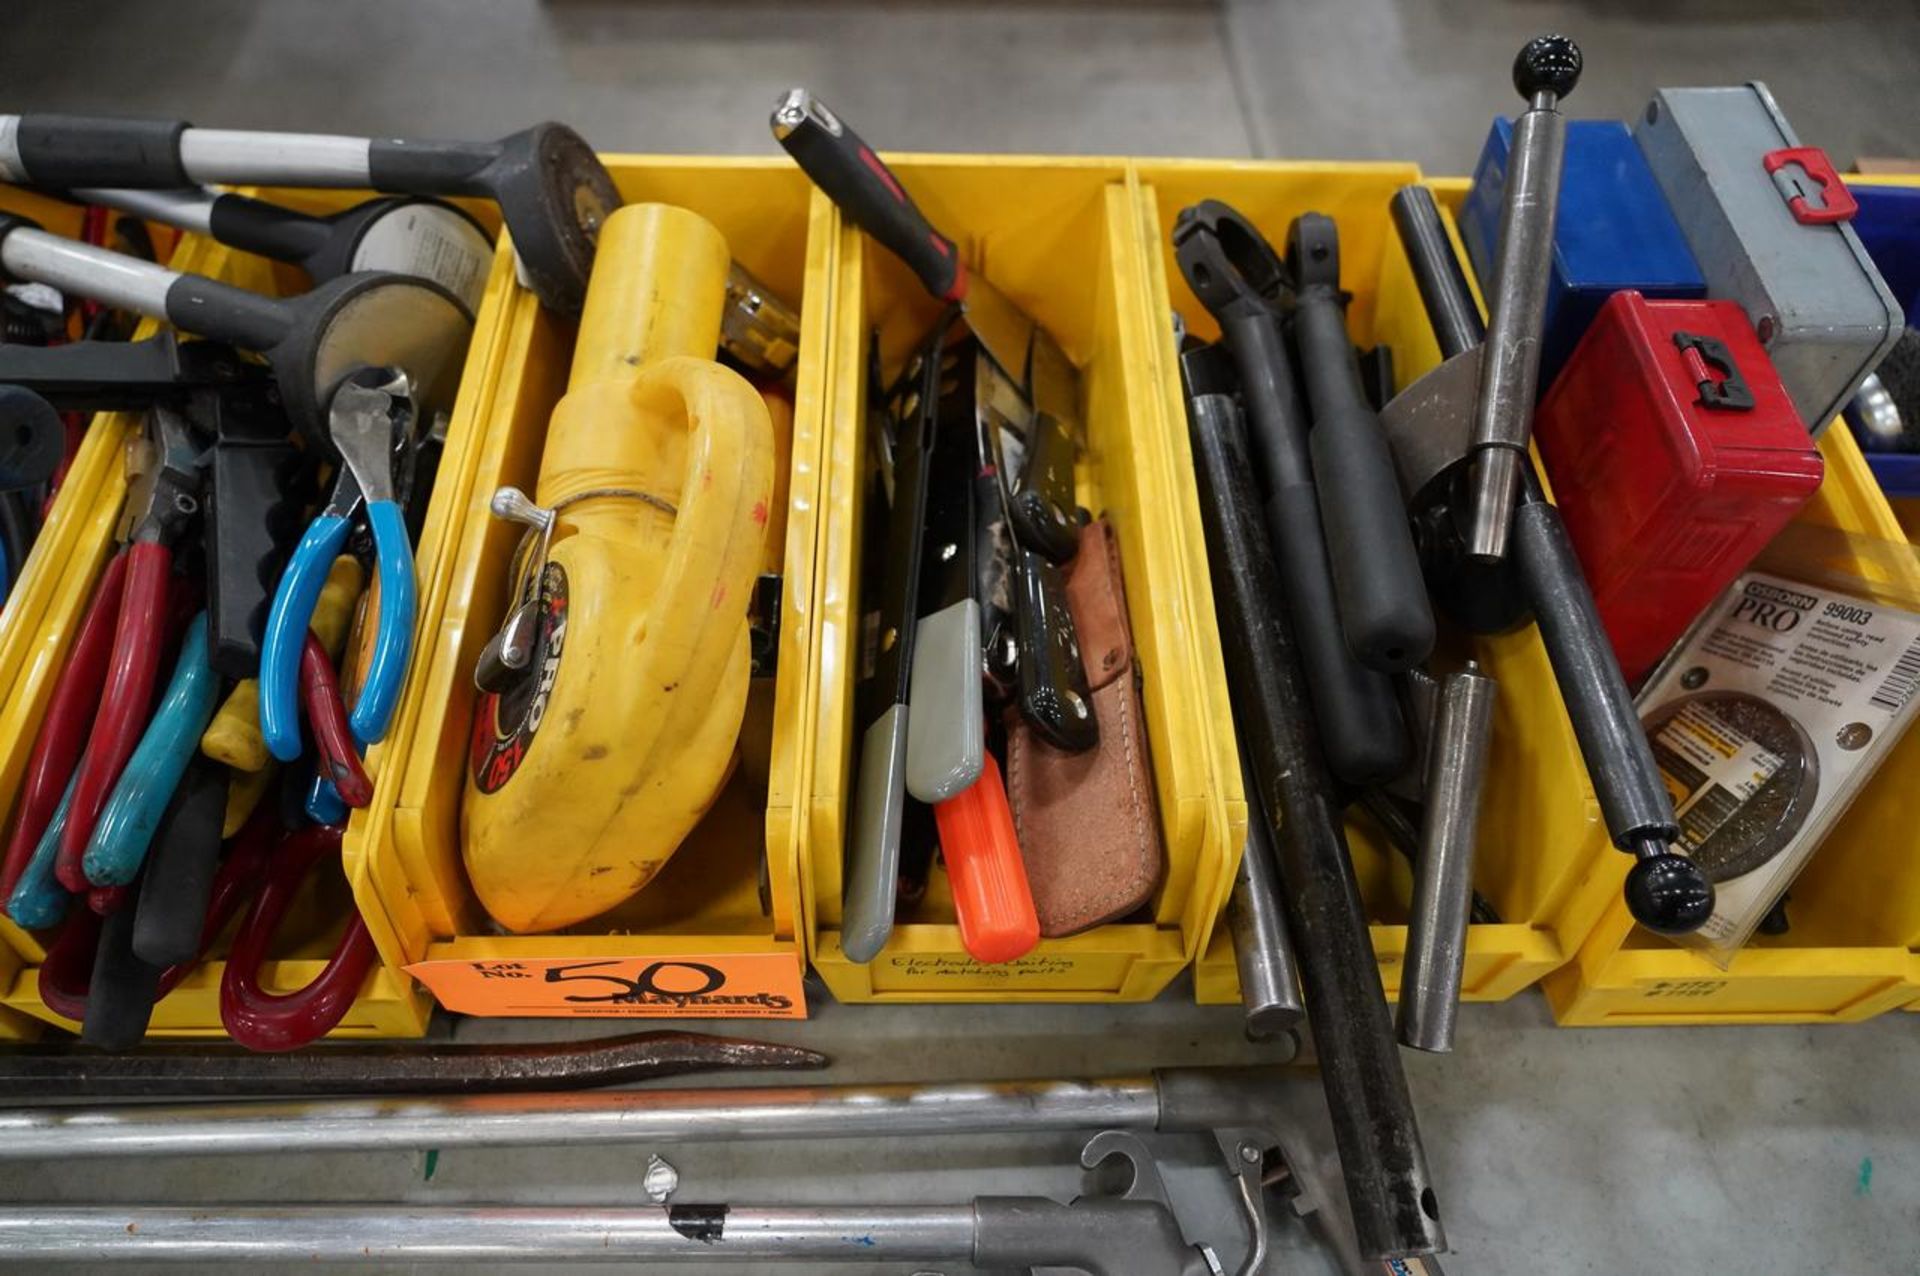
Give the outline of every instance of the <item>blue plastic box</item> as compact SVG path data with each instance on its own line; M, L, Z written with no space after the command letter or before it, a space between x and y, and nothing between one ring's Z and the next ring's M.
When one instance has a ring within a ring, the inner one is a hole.
M1539 388L1543 395L1607 299L1616 292L1633 288L1651 299L1687 299L1705 296L1705 281L1660 188L1626 125L1618 121L1572 120L1569 125L1556 228L1554 259L1543 333ZM1494 119L1458 223L1472 265L1484 291L1490 293L1513 123L1504 117Z

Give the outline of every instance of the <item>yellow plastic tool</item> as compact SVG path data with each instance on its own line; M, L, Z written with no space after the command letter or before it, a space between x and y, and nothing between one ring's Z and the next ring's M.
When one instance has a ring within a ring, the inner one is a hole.
M651 881L712 803L730 769L749 685L748 607L771 513L774 452L768 409L752 385L715 361L730 256L723 236L703 218L674 206L641 203L618 210L602 228L566 396L553 413L536 493L536 504L555 513L540 579L541 627L522 686L479 701L464 805L464 861L476 895L493 918L514 931L547 930L582 921L623 901Z
M234 771L230 778L221 836L223 841L236 836L250 817L278 773L278 764L272 764L255 771Z
M201 739L201 753L244 774L259 773L272 760L259 728L257 681L249 678L238 682L209 724ZM365 578L364 567L351 555L341 555L333 562L310 623L331 658L337 661Z

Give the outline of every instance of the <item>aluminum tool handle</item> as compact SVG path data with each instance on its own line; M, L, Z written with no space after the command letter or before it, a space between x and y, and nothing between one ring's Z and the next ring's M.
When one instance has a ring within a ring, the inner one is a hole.
M954 243L935 230L873 150L804 87L790 90L777 105L770 122L775 137L808 176L849 219L908 266L932 296L951 301L964 299L968 286L967 272ZM1024 375L1024 369L1008 369L1011 375Z
M1550 273L1567 122L1556 106L1578 81L1582 61L1578 47L1562 36L1542 36L1524 46L1514 65L1514 85L1530 107L1515 121L1490 304L1491 317L1475 412L1467 549L1472 557L1490 562L1505 558L1536 397L1541 337Z
M1313 421L1309 445L1341 629L1354 656L1369 669L1392 674L1421 664L1433 650L1435 624L1388 442L1376 411L1367 403L1346 324L1345 302L1339 288L1338 234L1331 219L1310 212L1294 220L1289 232L1289 260L1293 263L1296 287L1294 325Z
M1314 715L1288 622L1289 604L1253 491L1244 441L1226 399L1200 395L1189 421L1210 570L1237 721L1276 848L1290 930L1297 944L1305 1000L1320 1054L1322 1079L1360 1247L1371 1258L1432 1252L1445 1247L1424 1153L1386 1008L1384 992L1329 776L1314 740Z
M955 911L963 946L974 959L988 965L1013 961L1031 951L1040 939L1039 924L1000 768L989 751L978 780L961 794L933 806L940 842L952 887Z
M202 276L178 273L138 258L49 234L17 219L0 219L0 271L15 279L47 284L71 295L172 322L176 327L252 350L269 350L286 337L293 323L288 304Z
M1465 954L1472 889L1472 867L1498 686L1470 661L1463 670L1448 674L1441 685L1431 735L1408 939L1398 1006L1398 1033L1402 1043L1428 1052L1451 1051Z
M473 177L500 158L506 144L373 139L341 135L194 128L183 121L36 114L0 116L0 179L56 188L120 187L173 189L206 183L388 189L434 188L432 193L472 193Z

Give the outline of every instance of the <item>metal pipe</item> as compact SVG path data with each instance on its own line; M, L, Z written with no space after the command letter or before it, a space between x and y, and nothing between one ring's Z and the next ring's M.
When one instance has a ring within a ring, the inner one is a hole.
M1466 948L1477 826L1486 771L1497 685L1470 660L1463 670L1448 674L1441 685L1431 738L1407 947L1398 1006L1398 1037L1404 1044L1427 1052L1451 1051Z
M1278 568L1265 532L1237 407L1227 396L1202 394L1189 399L1190 427L1208 556L1236 717L1274 841L1290 933L1297 942L1304 995L1321 1061L1321 1076L1360 1247L1372 1259L1426 1254L1444 1248L1444 1237L1358 888L1324 760L1314 744L1314 723Z
M1245 1014L1245 1033L1250 1040L1265 1041L1292 1033L1297 1045L1297 1029L1306 1012L1299 992L1297 967L1282 908L1279 881L1269 823L1265 817L1243 744L1240 755L1243 785L1249 809L1247 838L1227 911Z
M214 182L241 185L357 188L373 185L370 139L334 135L189 128L179 134L178 151L181 170L195 183Z
M1042 1132L1087 1129L1206 1130L1238 1121L1280 1082L1268 1069L1171 1069L1149 1075L1080 1080L692 1089L576 1094L485 1095L220 1104L138 1105L89 1109L52 1107L0 1111L0 1161L125 1156L244 1154L432 1148L736 1141L785 1138L930 1136L985 1132Z
M0 242L0 267L8 276L45 284L67 293L92 299L110 307L165 319L168 292L182 276L159 265L23 226L8 232Z
M83 188L68 192L76 199L203 235L211 233L212 214L219 193L198 187L174 190Z
M804 1208L683 1205L614 1208L525 1206L429 1207L364 1205L328 1206L29 1206L0 1208L0 1263L111 1262L404 1262L419 1263L567 1261L587 1262L796 1260L867 1264L895 1261L970 1262L976 1239L975 1207L966 1205Z
M1566 121L1556 106L1577 82L1582 64L1577 46L1563 37L1545 35L1527 43L1512 68L1515 88L1530 105L1514 124L1490 306L1491 324L1481 365L1474 427L1467 546L1470 556L1487 562L1504 559L1527 447L1537 385L1540 343L1550 274L1558 196L1565 149Z

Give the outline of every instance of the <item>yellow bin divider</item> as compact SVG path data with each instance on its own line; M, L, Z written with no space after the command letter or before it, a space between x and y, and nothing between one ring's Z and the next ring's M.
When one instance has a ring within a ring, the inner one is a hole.
M0 666L17 672L0 711L0 793L16 794L58 676L101 571L114 549L114 531L126 492L125 447L142 422L138 413L96 415L9 604L7 623L0 626ZM346 922L349 897L345 881L323 874L305 888L278 935L260 981L270 991L302 986L319 973ZM358 999L332 1035L346 1037L418 1036L424 1033L431 1007L396 967L383 964L369 973ZM199 236L184 236L170 265L276 296L301 292L309 282L297 268L234 250ZM219 1013L219 986L225 966L216 952L154 1008L150 1036L224 1036ZM41 939L0 918L0 935L29 962L12 977L0 1005L62 1027L76 1027L44 1005L37 991L37 963L45 957ZM416 569L423 579L432 571L447 537L450 494L445 483L437 485L416 549ZM374 192L275 189L259 193L279 204L326 215L373 197ZM474 369L486 358L487 341L480 325L463 376L461 403L468 397ZM458 405L447 443L446 473L465 446ZM486 204L468 206L492 230L498 230L498 214ZM370 926L381 926L376 900L360 903ZM148 319L135 337L151 335L160 326Z
M1538 723L1536 706L1559 703L1539 640L1529 631L1483 643L1478 657L1501 684L1490 773L1493 787L1483 813L1475 884L1501 915L1502 923L1470 925L1462 986L1464 999L1493 1002L1511 997L1565 962L1579 936L1557 910L1581 872L1579 829L1598 820L1598 810L1563 715ZM1397 383L1402 388L1440 362L1439 351L1388 211L1395 190L1422 178L1413 164L1266 161L1142 160L1136 166L1144 207L1146 267L1158 291L1156 317L1178 310L1190 331L1212 340L1219 328L1193 295L1177 267L1168 235L1180 210L1208 197L1223 200L1251 219L1278 249L1293 218L1309 210L1334 218L1340 230L1341 286L1350 293L1348 331L1359 346L1381 344L1392 348ZM1387 994L1397 995L1406 945L1411 878L1406 862L1363 815L1348 821L1347 833ZM1203 1005L1238 1002L1239 986L1229 929L1219 924L1195 967L1195 996ZM1544 784L1570 795L1571 820L1552 837L1516 824L1502 812L1509 788L1534 789ZM1230 715L1217 731L1215 767L1222 791L1245 811ZM1176 374L1162 378L1166 412L1179 434L1183 487L1192 490L1191 459L1186 447L1184 398ZM1194 594L1212 626L1212 599L1198 526L1192 530ZM1156 340L1170 353L1172 346L1164 330ZM1207 658L1218 664L1217 642Z
M76 541L82 538L105 469L118 463L118 444L105 439L94 443L91 430L68 474L62 490L25 563L11 565L15 578L0 610L0 732L12 732L11 719L3 712L15 683L30 679L49 680L64 658L65 636L50 644L41 624L50 607L60 608L62 595L74 587L65 569ZM33 219L48 232L78 238L84 214L81 207L22 188L0 184L0 210ZM0 914L0 947L29 961L39 961L44 952L38 940ZM0 793L11 793L19 785L27 754L23 751L0 753ZM12 970L0 970L0 992L10 985ZM148 320L137 335L146 336L158 326ZM120 422L109 434L127 428Z
M1081 371L1086 438L1075 472L1079 502L1115 524L1139 664L1158 809L1169 861L1165 883L1142 916L1040 944L1019 961L989 966L972 961L961 944L945 873L935 868L926 898L900 915L887 947L869 964L850 962L840 948L842 865L855 770L854 701L861 609L857 583L864 508L869 337L878 328L883 369L895 373L941 310L899 262L842 220L833 333L834 386L825 463L827 516L822 540L816 753L801 860L813 964L839 1000L861 1002L1136 1001L1156 996L1199 951L1225 897L1245 828L1236 772L1223 781L1215 732L1227 709L1211 609L1195 605L1192 539L1199 532L1196 498L1175 464L1186 452L1184 426L1174 433L1164 390L1174 377L1165 304L1144 273L1138 188L1127 161L1114 159L899 154L887 163L935 226L956 237L962 257L1056 337Z
M604 156L625 200L682 205L716 224L736 260L802 313L777 676L772 693L767 790L764 801L741 769L665 869L640 894L604 915L548 935L505 935L484 915L467 881L461 856L460 819L476 693L472 681L478 654L505 615L510 563L521 529L489 516L488 500L503 484L533 491L551 411L564 391L572 355L574 325L542 310L515 278L504 240L482 309L495 343L469 367L475 392L460 403L471 445L450 490L449 551L422 584L421 636L407 691L388 740L369 754L377 775L373 805L350 820L343 853L357 897L378 906L369 923L384 961L411 968L449 1008L474 1013L746 1017L805 1013L799 986L804 972L794 811L811 760L803 735L813 683L814 565L833 248L831 207L785 159ZM660 996L607 994L605 981L557 969L582 962L603 976L652 984L646 970L671 967ZM702 1003L681 999L698 964L724 976ZM759 885L763 858L766 872L765 909Z

